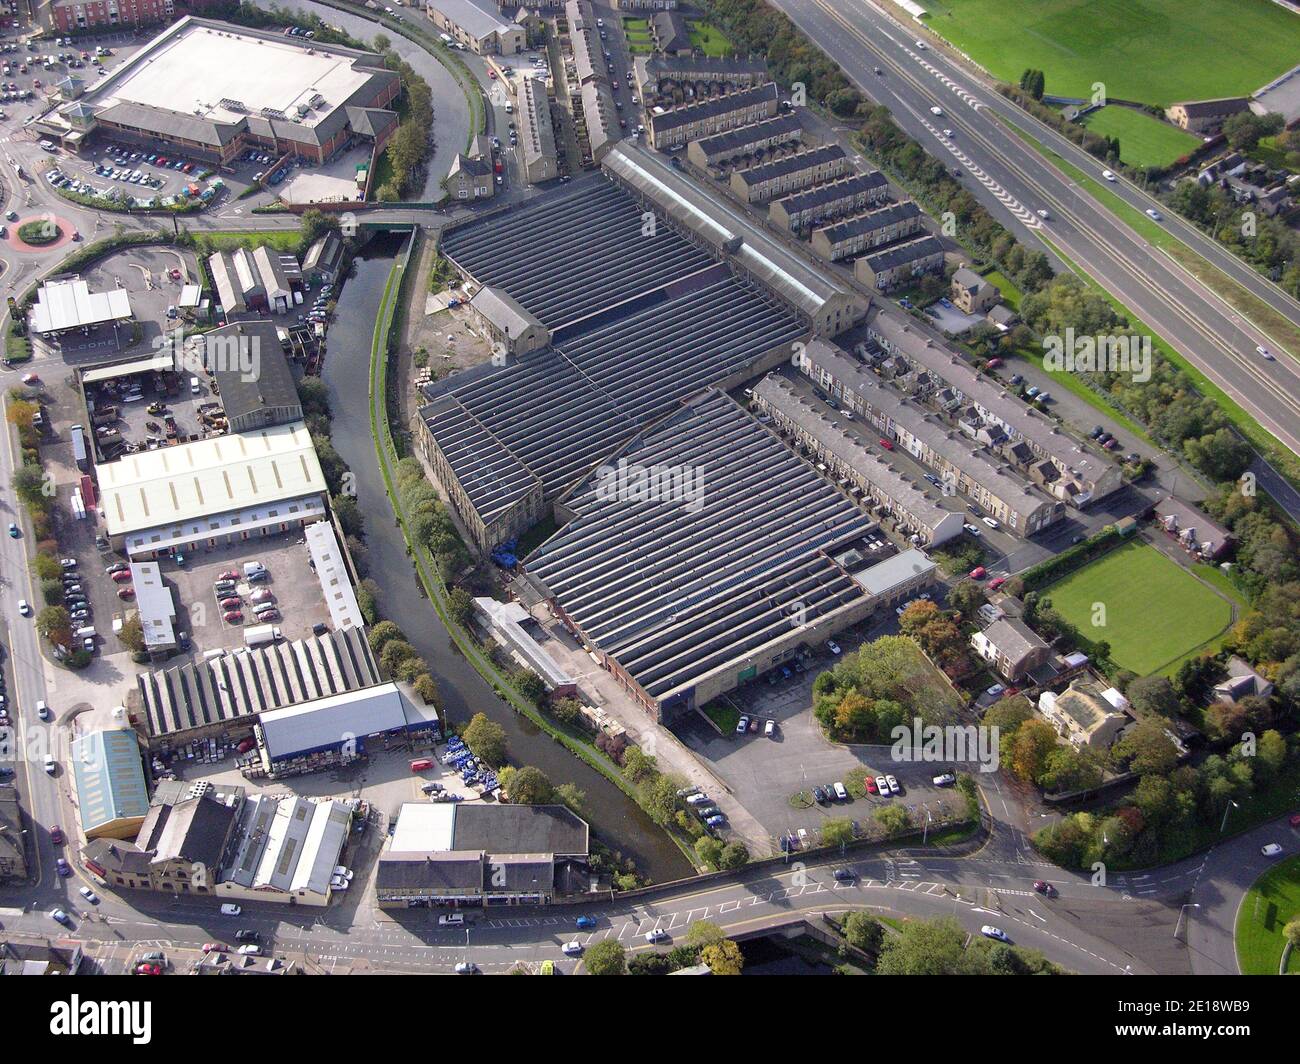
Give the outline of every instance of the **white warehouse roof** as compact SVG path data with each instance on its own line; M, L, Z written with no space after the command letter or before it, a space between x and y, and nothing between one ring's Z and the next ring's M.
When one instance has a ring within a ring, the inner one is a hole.
M272 762L304 753L337 746L348 736L359 739L424 723L434 711L430 707L423 711L410 704L396 683L389 683L363 688L261 713L260 726L267 754Z
M95 467L108 534L121 535L140 529L166 526L202 517L213 517L233 510L326 491L326 483L309 434L302 421L255 431L211 438L174 447L140 452Z
M132 313L128 292L122 288L99 293L90 293L87 282L79 279L49 282L39 289L37 301L31 312L31 328L39 334L97 325L107 322L129 318Z

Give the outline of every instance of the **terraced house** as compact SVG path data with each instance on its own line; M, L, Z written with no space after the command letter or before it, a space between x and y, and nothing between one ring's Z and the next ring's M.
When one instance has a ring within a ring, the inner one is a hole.
M712 135L775 116L778 108L779 90L775 83L769 82L764 85L729 93L668 109L654 109L649 116L650 139L655 148L662 150L680 147L696 139Z
M883 204L889 197L889 185L883 174L873 171L865 174L858 174L773 200L769 207L769 220L778 228L797 234L805 233L827 221Z
M847 175L854 169L850 160L839 144L830 144L795 153L755 166L733 171L730 180L731 191L747 204L759 203Z
M812 249L827 260L836 261L858 255L919 233L924 229L924 215L913 201L894 204L848 218L829 226L824 226L813 230L811 240Z
M705 170L752 156L770 149L799 143L803 135L802 125L795 114L782 114L775 117L691 142L686 149L687 158L695 165Z

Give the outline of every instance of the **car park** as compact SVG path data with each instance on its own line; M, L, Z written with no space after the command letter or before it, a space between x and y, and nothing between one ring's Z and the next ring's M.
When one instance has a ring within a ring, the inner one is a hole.
M582 943L575 939L565 943L562 947L562 952L567 956L578 956L582 954L584 949Z
M852 881L856 878L855 874L852 870L845 868L837 868L833 870L833 877L836 881L843 882L848 882Z
M840 801L846 801L850 798L847 790L842 782L837 781L832 785L835 797Z
M237 931L235 937L236 941L243 942L256 942L260 940L260 932L252 929L245 928ZM238 905L233 907L238 909Z

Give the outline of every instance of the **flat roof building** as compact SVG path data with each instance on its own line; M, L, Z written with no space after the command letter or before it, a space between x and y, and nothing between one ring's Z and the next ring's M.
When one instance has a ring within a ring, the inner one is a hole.
M230 161L251 144L323 162L358 135L385 137L396 125L396 114L386 109L401 91L397 73L384 69L382 58L376 54L286 35L187 16L164 30L77 99L43 120L41 130L59 138L74 148L96 127L109 135L170 144L190 154L211 160ZM72 107L94 112L90 125L67 116Z
M328 521L318 521L307 526L304 533L311 563L318 580L335 629L363 628L364 620L353 587L344 552L340 546L333 527Z
M325 906L332 894L331 879L351 830L352 808L338 800L256 794L244 801L234 838L220 872L216 890L219 897Z
M587 866L590 843L587 823L563 806L404 803L400 809L391 843L380 855L375 884L377 902L381 908L549 904L557 895L586 892L591 884Z
M177 635L175 627L176 609L172 589L164 582L159 565L153 561L130 564L130 572L135 593L135 606L141 624L146 652L152 655L159 654L166 655L177 647Z
M430 745L441 734L436 709L417 705L393 682L348 691L259 713L255 728L263 767L273 779L348 763L366 755L368 740L381 737Z

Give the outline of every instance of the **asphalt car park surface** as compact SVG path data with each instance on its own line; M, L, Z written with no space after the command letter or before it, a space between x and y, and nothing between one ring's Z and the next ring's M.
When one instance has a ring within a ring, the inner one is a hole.
M101 325L82 332L75 329L51 341L65 362L73 367L120 361L126 351L144 357L160 348L164 333L177 327L179 319L167 318L168 308L178 305L183 284L198 277L196 261L192 253L181 249L137 248L115 253L82 273L91 290L97 292L120 288L128 292L133 316L139 327L138 336L130 323ZM173 270L179 271L179 277L173 277Z
M279 628L287 640L311 636L314 624L330 624L330 615L317 580L308 563L309 557L306 545L295 531L264 537L256 536L235 545L199 549L197 553L185 555L183 566L165 558L160 563L162 574L175 587L178 611L177 627L190 635L193 645L191 653L201 655L205 650L220 648L230 649L245 646L244 628L267 622ZM237 571L236 594L242 601L243 622L226 622L214 586L221 572ZM261 588L271 591L281 619L261 623L254 613L250 595ZM265 582L251 583L244 578L244 562L259 561L271 574Z

